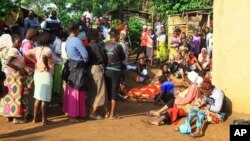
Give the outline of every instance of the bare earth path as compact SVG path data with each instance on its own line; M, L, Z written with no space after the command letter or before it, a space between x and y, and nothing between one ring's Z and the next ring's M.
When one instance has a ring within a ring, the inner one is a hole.
M144 120L149 120L149 118L145 116L145 112L150 110L160 108L151 103L125 102L119 102L118 104L117 113L123 118L116 120L111 120L107 119L99 121L88 121L80 123L72 124L67 122L67 118L63 114L60 107L51 107L48 109L49 113L49 119L53 121L55 124L44 127L39 124L34 124L30 122L25 124L17 125L10 123L6 122L4 118L0 116L0 140L10 141L14 141L18 140L23 141L42 141L46 140L50 141L192 141L196 140L201 141L229 141L229 126L235 118L249 118L249 116L243 115L239 115L235 114L231 116L223 123L215 125L210 124L210 125L204 127L205 133L204 137L193 139L187 135L183 135L178 132L173 130L177 127L174 125L166 125L158 127L149 125L142 122ZM129 73L127 79L127 83L129 88L134 87L139 85L134 82L133 73ZM152 76L157 70L152 70ZM179 124L185 120L183 118Z

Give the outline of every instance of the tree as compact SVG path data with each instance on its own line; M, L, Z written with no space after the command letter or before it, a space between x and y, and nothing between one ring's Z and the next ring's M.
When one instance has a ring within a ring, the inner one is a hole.
M18 11L20 6L20 2L17 0L1 0L0 11L0 19L1 19L5 20L8 16L11 11Z

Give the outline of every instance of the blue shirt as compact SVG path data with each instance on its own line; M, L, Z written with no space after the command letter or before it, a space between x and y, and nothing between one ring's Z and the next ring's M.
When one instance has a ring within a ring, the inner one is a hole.
M168 93L166 94L174 95L174 91L175 87L174 83L167 81L163 83L161 87L161 91L164 92Z
M25 29L28 30L30 28L36 28L34 29L38 28L39 24L38 18L35 17L31 18L27 17L26 19L25 17L24 23Z
M67 58L71 60L80 61L84 60L85 62L88 61L88 53L86 49L79 38L75 37L68 37L67 41L66 42L66 48Z

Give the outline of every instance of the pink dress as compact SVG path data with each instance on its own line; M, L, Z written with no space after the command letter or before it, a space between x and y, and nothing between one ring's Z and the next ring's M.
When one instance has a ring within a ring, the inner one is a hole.
M86 116L85 99L86 91L80 91L73 88L68 85L67 84L64 97L63 112L68 114L71 117L84 117Z

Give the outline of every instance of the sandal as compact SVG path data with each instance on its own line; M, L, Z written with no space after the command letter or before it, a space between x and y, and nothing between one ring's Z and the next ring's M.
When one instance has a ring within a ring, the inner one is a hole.
M47 120L43 121L42 120L42 124L43 126L55 124L51 121Z
M69 122L72 123L79 123L81 121L75 118L69 118Z
M90 115L89 119L90 117L90 120L103 120L104 118L102 116L98 115L96 116Z

